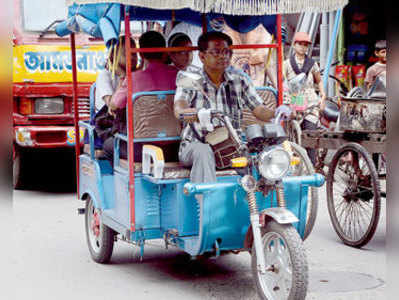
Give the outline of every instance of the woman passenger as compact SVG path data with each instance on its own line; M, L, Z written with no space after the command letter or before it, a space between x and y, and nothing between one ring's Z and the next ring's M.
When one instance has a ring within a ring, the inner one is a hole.
M115 108L111 107L111 98L117 88L123 81L126 76L126 65L127 67L125 52L125 36L120 36L117 43L116 43L110 47L107 61L104 69L99 74L96 81L95 101L95 105L98 111L96 114L92 123L95 127L95 139L96 148L102 148L102 144L108 137L112 135L112 128L115 122ZM137 54L132 52L131 59L131 71L137 70ZM132 49L136 47L135 41L131 38L130 40Z
M126 74L125 40L125 36L120 36L117 43L113 44L110 48L108 52L108 57L107 61L103 70L99 72L96 82L96 97L95 102L97 110L100 110L103 106L105 104L109 105L109 101L112 95L121 81L125 78ZM132 53L131 56L132 72L137 69L137 53ZM132 49L136 47L135 41L131 38L130 40Z

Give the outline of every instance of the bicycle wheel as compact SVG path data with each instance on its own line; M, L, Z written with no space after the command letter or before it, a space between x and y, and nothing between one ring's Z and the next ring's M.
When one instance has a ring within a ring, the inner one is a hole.
M318 195L318 189L315 187L309 187L308 192L306 223L305 228L303 240L305 240L310 234L313 229L317 215L319 198ZM300 163L293 168L292 176L297 176L310 175L315 173L315 170L309 158L305 149L299 145L295 143L291 142L291 148L295 156L300 157Z
M370 241L376 230L379 221L381 200L381 191L377 172L373 161L370 154L361 145L354 143L349 143L339 148L334 156L329 171L327 181L327 200L329 213L334 229L343 242L348 245L354 247L362 247Z

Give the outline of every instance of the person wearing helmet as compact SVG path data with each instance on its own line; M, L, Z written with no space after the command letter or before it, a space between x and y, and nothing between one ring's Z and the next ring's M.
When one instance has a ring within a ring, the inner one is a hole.
M319 111L324 109L326 96L324 89L318 64L311 58L307 54L309 46L312 42L309 35L305 32L296 32L293 39L293 54L288 59L284 61L283 72L286 81L289 85L290 80L294 82L296 78L304 78L300 80L301 84L294 98L291 94L291 105L294 109L300 107L303 109L310 106L317 104L320 106L312 110L311 113L306 116L301 125L302 129L312 130L317 129L317 125L319 118ZM308 154L312 162L316 163L316 153L314 149L307 149ZM315 85L318 86L319 94L318 96L315 90ZM295 99L296 103L292 103L293 99Z

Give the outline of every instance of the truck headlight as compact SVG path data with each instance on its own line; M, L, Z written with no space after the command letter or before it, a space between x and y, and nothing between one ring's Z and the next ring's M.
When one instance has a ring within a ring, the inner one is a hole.
M64 111L64 102L62 98L40 98L35 100L35 113L40 114L62 114Z
M259 157L258 166L260 174L265 178L271 181L279 180L286 175L289 170L290 164L290 157L287 151L282 148L277 147L262 152Z

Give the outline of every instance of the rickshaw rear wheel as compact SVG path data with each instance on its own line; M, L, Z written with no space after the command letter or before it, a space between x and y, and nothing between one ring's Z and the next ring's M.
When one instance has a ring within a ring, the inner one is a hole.
M252 247L252 271L259 297L263 300L270 300L270 295L268 299L268 293L270 293L274 299L304 300L306 296L308 283L308 268L306 252L301 239L294 227L290 224L280 224L274 221L269 221L262 229L262 241L266 264L266 274L262 275L258 270L255 246Z
M85 220L86 238L90 253L93 260L99 263L105 263L109 262L113 252L114 240L115 232L110 228L104 224L103 224L101 216L101 211L95 207L93 201L90 196L86 199Z
M315 187L309 187L308 196L306 222L303 240L304 240L309 236L312 231L314 227L318 211L318 204L319 200L318 189ZM305 149L301 146L293 142L291 142L292 149L295 154L300 158L300 165L295 168L294 171L293 176L298 176L311 175L315 173L314 167Z
M377 171L370 153L362 146L356 143L348 143L338 149L332 160L327 179L327 201L330 218L335 231L343 242L347 245L359 248L367 244L371 239L375 233L379 221L381 201L381 190Z

